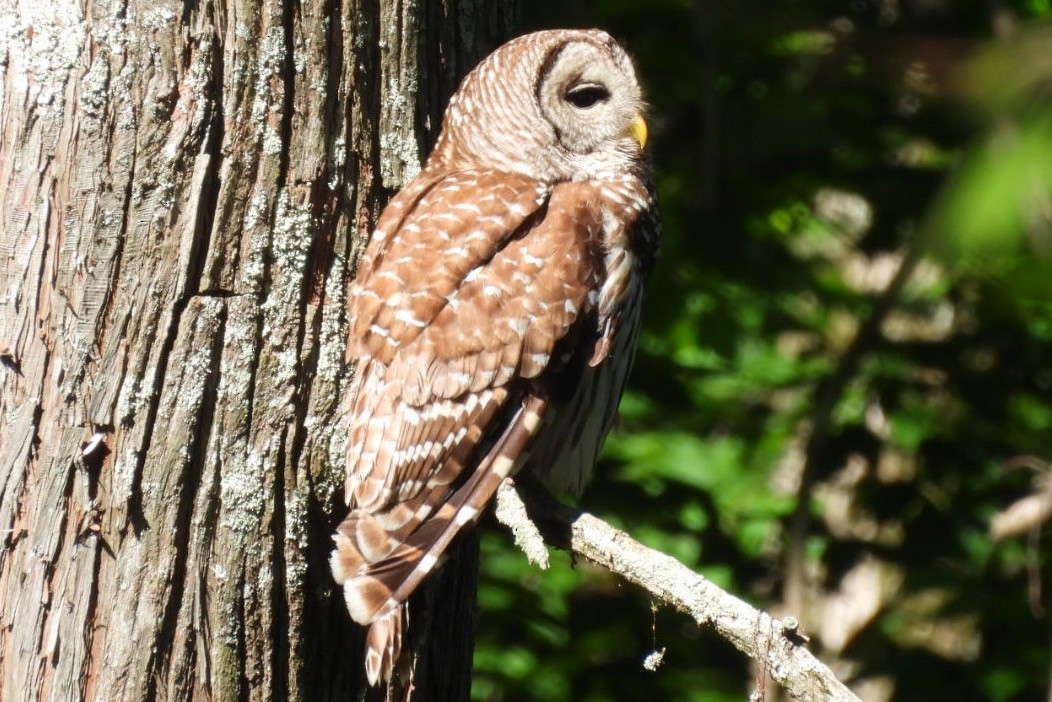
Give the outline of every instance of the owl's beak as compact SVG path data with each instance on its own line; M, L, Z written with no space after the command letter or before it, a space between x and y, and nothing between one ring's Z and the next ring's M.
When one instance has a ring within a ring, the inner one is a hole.
M641 149L645 148L648 136L648 128L646 122L641 114L637 112L634 117L629 127L629 134L639 145Z

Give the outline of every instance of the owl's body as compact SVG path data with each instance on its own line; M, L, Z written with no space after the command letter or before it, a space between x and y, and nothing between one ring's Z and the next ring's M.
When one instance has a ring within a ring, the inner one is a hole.
M468 76L450 102L437 146L419 176L396 195L383 213L360 264L351 299L348 358L358 361L351 396L346 495L351 512L337 530L332 565L354 620L370 625L365 666L371 682L389 677L400 647L406 600L461 529L475 522L503 478L527 466L553 488L579 491L590 476L601 444L613 421L634 352L643 280L655 254L657 230L644 155L640 93L628 58L607 34L597 31L549 31L524 36L501 47Z

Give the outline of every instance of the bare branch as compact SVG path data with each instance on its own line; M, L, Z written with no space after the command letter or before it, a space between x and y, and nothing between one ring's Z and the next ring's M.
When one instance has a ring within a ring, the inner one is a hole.
M719 635L761 666L795 699L811 702L860 702L858 698L804 647L805 639L797 632L795 619L778 620L722 590L672 557L642 545L626 533L589 514L561 504L545 491L527 481L521 480L505 493L516 493L547 543L593 562L644 588L659 600L691 616L701 625L711 625ZM503 509L497 517L503 521L505 516L518 510ZM506 494L502 499L509 501L516 497Z

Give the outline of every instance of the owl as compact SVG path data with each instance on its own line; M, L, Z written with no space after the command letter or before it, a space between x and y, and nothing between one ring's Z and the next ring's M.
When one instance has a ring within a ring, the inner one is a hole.
M336 530L331 565L353 620L367 626L365 664L372 685L391 678L407 624L406 602L458 533L474 524L504 478L526 468L554 490L579 492L590 478L599 450L612 422L634 356L644 281L655 257L658 232L645 146L647 135L641 92L630 57L603 31L552 30L524 35L500 47L467 75L449 102L437 142L423 169L385 208L366 248L350 295L348 357L357 363L349 399L345 500L351 510Z

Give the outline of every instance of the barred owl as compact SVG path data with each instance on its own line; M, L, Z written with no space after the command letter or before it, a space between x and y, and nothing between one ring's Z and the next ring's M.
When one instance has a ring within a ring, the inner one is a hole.
M422 172L387 205L368 244L351 291L348 357L357 361L348 414L350 424L346 471L346 499L351 511L337 529L331 565L353 620L368 626L365 663L370 683L389 679L400 650L407 598L430 572L458 532L474 523L504 478L527 466L553 489L579 491L587 481L614 416L634 354L643 282L656 254L657 227L644 148L646 135L641 92L628 54L605 32L556 30L529 34L504 44L467 75L448 104L439 139Z

